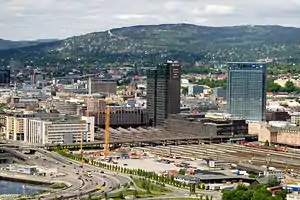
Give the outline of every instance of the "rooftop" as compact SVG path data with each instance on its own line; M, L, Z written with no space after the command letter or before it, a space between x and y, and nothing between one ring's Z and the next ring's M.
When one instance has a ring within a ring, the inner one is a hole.
M298 126L294 126L288 125L284 127L278 127L270 126L272 127L267 127L270 132L279 132L283 131L292 132L300 132L300 127Z

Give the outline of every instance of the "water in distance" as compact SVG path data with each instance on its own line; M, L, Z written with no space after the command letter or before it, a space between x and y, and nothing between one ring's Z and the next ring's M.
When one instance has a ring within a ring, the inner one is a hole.
M39 192L39 191L47 189L47 186L34 185L30 184L23 183L0 180L0 195L9 194L34 194Z

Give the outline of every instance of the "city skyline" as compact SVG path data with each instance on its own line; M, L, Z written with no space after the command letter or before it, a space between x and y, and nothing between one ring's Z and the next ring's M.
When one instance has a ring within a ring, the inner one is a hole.
M255 24L270 25L276 24L286 26L300 27L299 18L300 1L294 0L285 1L281 0L277 0L271 4L270 3L256 0L249 2L242 2L233 0L219 1L221 0L208 1L206 0L201 2L196 0L178 1L171 0L163 2L156 0L152 1L142 0L141 1L131 0L130 4L117 0L108 1L104 0L99 1L93 0L83 1L74 1L66 0L62 1L52 0L47 0L39 2L31 0L18 1L16 0L7 0L0 3L0 26L2 30L0 34L0 39L21 40L27 40L51 38L58 38L60 39L92 32L104 31L113 28L136 25L141 25L175 23L189 23L198 25L213 26L225 26Z

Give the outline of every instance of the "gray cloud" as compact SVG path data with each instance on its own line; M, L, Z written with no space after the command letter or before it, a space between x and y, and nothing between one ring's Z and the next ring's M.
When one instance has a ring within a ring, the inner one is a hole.
M300 0L274 0L270 1L252 0L162 0L82 0L0 0L0 38L17 40L24 39L53 38L63 38L75 35L79 35L91 32L105 30L118 27L142 24L181 23L192 23L200 25L225 26L230 25L253 24L274 24L294 26L300 27Z

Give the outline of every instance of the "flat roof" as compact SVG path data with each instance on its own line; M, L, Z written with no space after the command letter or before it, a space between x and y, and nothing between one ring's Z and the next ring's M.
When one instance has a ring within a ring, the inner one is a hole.
M253 62L245 61L247 62L227 62L227 64L266 64L266 62L255 62L257 61Z

